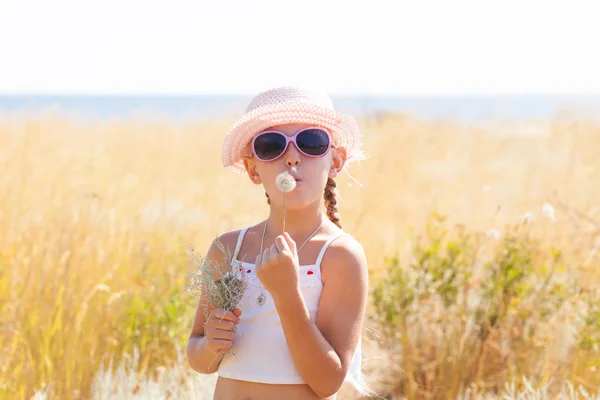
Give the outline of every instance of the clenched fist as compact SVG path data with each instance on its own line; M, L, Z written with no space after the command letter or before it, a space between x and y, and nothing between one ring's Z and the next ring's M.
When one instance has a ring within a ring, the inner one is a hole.
M229 311L222 308L213 309L208 318L205 325L204 332L208 348L215 353L220 353L226 351L232 346L235 332L240 320L239 316L240 316L242 312L239 308Z
M277 299L294 292L297 291L299 284L299 261L295 242L291 238L287 232L282 235L277 236L273 245L265 250L262 255L258 255L256 261L256 274L265 288L270 292L274 299Z

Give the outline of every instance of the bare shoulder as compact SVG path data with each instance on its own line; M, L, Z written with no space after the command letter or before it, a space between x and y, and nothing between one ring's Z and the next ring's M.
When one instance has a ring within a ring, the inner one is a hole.
M241 233L242 229L238 229L236 230L229 231L220 234L216 237L211 246L214 246L216 241L220 242L227 250L233 253L239 237Z
M322 271L324 283L330 277L339 281L342 274L345 277L361 280L366 279L368 270L366 254L364 248L360 242L350 235L343 235L332 242L329 246L324 255L322 263Z
M231 258L234 254L235 249L241 230L241 229L221 233L213 239L207 252L206 257L208 260L219 265L226 267L231 260Z

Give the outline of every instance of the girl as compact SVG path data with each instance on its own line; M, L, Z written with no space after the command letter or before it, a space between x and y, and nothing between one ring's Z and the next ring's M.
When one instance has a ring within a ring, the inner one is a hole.
M209 305L204 294L200 298L187 348L188 362L193 369L204 374L219 372L213 399L334 399L343 382L349 381L364 394L365 390L361 372L361 333L368 293L367 262L362 246L342 230L337 210L334 178L352 161L364 158L360 131L352 118L334 111L330 99L325 95L296 87L280 87L261 93L252 100L244 115L225 136L222 153L224 166L238 172L245 172L253 183L263 186L271 209L267 219L253 226L220 235L218 241L233 252L233 262L245 269L249 283L239 307L232 312ZM284 194L276 187L276 177L283 172L289 172L296 182L296 189L286 194L285 233L282 233ZM227 262L214 242L205 257L216 262ZM205 320L204 307L209 307L209 317ZM231 347L234 354L222 356ZM326 218L320 207L326 205Z

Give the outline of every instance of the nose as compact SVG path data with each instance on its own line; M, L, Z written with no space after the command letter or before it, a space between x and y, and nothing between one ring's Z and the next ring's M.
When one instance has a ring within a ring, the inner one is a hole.
M286 152L285 157L285 162L288 167L297 166L299 166L301 162L301 155L299 151L296 147L294 143L290 143Z

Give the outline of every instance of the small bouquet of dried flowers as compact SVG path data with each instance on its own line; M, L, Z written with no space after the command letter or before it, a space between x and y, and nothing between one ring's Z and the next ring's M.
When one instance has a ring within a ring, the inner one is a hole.
M207 301L204 305L205 320L208 320L209 314L209 305L231 311L238 308L243 297L248 284L248 281L244 270L239 268L233 259L232 253L225 248L218 238L215 238L214 243L223 254L224 263L216 262L200 254L191 246L185 244L187 251L194 269L188 274L188 280L186 291L192 295L199 296L204 290ZM226 355L231 352L231 348L224 354Z
M240 303L248 284L243 270L240 278L239 267L235 265L232 255L220 242L216 237L214 243L224 255L227 262L223 264L212 261L198 253L195 249L188 245L184 244L187 248L194 270L189 273L188 292L195 295L201 294L202 290L206 291L207 300L209 304L213 304L218 308L222 308L229 311L233 311ZM208 307L204 309L208 313Z

